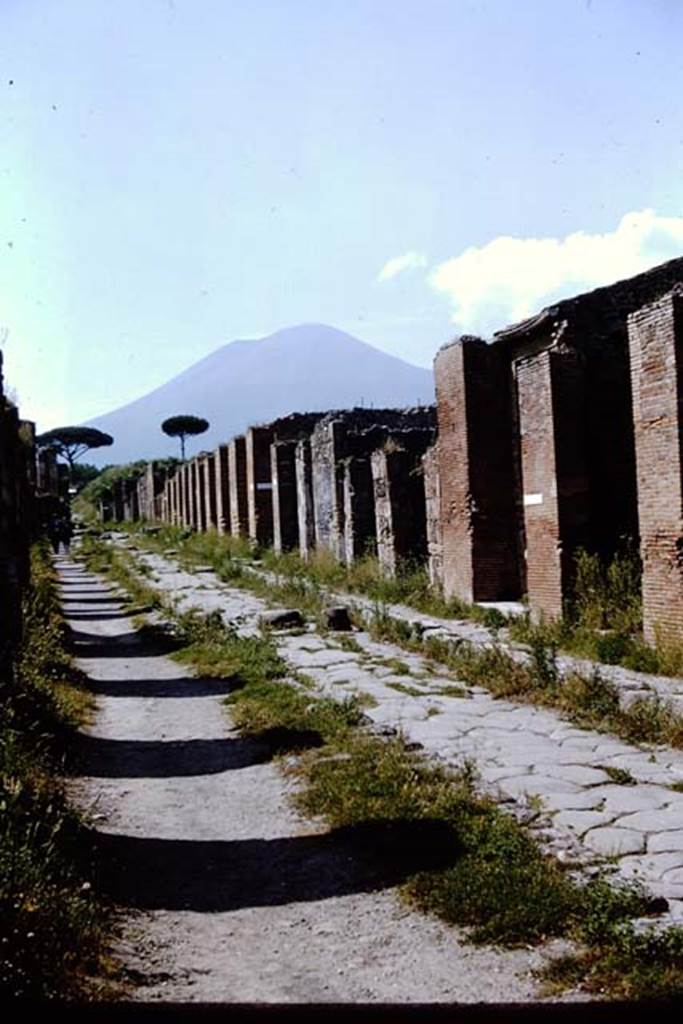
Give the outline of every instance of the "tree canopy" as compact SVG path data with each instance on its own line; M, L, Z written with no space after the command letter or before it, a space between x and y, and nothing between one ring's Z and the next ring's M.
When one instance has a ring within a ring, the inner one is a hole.
M209 427L209 422L205 419L193 415L183 414L168 418L162 422L161 427L162 431L169 436L174 437L179 437L181 446L181 456L184 461L185 458L185 438L188 436L194 436L204 433Z
M35 439L38 446L44 448L52 448L58 456L65 458L72 471L75 462L87 451L94 448L113 445L113 437L95 428L80 426L67 426L52 429L40 435Z

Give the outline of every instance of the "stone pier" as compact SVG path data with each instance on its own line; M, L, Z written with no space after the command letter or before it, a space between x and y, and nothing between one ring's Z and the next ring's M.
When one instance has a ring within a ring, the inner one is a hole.
M478 338L464 337L440 349L435 361L439 430L439 471L441 487L441 525L443 545L443 588L445 597L455 596L468 602L502 600L519 597L521 585L518 560L512 438L513 430L510 366L501 351Z
M386 445L374 452L371 459L378 556L379 566L386 576L395 577L400 569L410 563L414 566L425 562L427 558L426 507L422 459L425 449L425 445L419 442L414 450Z
M216 527L219 534L230 534L230 501L229 478L229 445L221 445L214 451L215 485Z
M300 556L305 560L309 558L315 546L315 521L313 499L311 452L310 438L297 441L295 456L298 531Z
M683 285L632 315L628 322L630 343L640 530L640 543L643 566L642 589L644 634L647 641L683 639Z
M277 554L299 547L299 531L297 497L296 462L297 441L277 441L270 446L271 458L272 502L273 524L273 548Z
M246 441L244 436L238 436L230 441L228 448L230 527L233 536L240 537L248 537L248 511L247 488L246 453Z
M205 530L216 529L217 523L216 482L216 462L214 452L204 454L204 495L205 515L206 521L205 526Z
M252 541L263 546L271 546L273 539L273 516L270 448L273 438L271 427L252 427L246 433L246 459L248 522L248 535Z

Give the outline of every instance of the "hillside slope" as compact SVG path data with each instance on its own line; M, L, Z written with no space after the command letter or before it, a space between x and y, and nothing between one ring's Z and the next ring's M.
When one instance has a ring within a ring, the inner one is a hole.
M205 435L188 441L188 454L213 447L252 426L291 413L358 406L397 407L434 402L433 376L430 370L419 368L378 350L344 332L325 325L299 325L256 340L239 340L225 345L153 391L128 404L88 422L114 436L114 446L90 452L87 459L98 465L178 454L178 442L162 434L159 423L173 414L188 413L206 418L211 426Z

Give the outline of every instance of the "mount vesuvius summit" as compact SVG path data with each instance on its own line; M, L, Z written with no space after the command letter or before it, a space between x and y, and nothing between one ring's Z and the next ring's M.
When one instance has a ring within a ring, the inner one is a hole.
M209 419L210 431L188 442L189 453L213 448L252 425L269 421L292 412L321 411L359 406L396 407L430 404L435 400L432 371L420 368L378 350L348 334L331 326L311 324L286 328L259 339L234 341L221 347L163 385L137 400L92 420L88 423L114 436L114 446L90 452L87 458L99 465L178 454L177 440L166 437L159 428L162 421L171 415L189 413Z

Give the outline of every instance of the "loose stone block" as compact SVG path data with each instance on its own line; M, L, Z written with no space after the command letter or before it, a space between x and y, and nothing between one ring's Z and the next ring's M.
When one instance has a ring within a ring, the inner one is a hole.
M277 609L276 610L265 612L260 616L260 624L272 629L282 629L300 627L304 626L304 619L301 613L298 609L291 609L287 610Z

